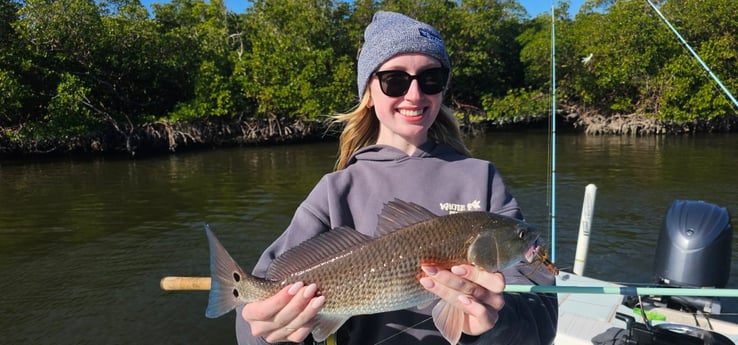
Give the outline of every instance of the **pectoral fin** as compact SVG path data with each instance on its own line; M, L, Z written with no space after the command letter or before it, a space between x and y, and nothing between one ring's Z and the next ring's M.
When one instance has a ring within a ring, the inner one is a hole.
M312 331L313 337L316 342L321 342L328 338L331 334L336 332L348 319L351 316L341 315L317 315L316 318L315 325Z
M463 328L464 317L463 311L444 301L440 300L433 309L432 314L434 323L440 332L449 343L453 345L457 344L459 342Z
M427 302L422 303L417 306L417 309L421 310L429 307L436 301L435 299Z

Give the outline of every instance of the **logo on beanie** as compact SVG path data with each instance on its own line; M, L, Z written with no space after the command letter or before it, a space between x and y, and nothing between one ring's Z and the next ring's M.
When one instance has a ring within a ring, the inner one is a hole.
M419 33L421 36L442 44L443 42L441 37L432 31L425 28L419 28Z

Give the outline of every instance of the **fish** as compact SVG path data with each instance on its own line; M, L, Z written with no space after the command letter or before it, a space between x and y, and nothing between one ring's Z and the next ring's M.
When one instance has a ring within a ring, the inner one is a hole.
M540 246L538 232L526 222L510 217L483 211L471 211L439 216L416 204L396 199L385 203L378 219L378 237L372 237L348 227L338 227L311 238L276 258L268 269L264 278L254 276L243 271L218 240L210 228L206 226L210 252L211 287L206 314L210 318L216 318L240 306L270 297L286 286L296 282L317 285L318 294L326 297L323 307L315 318L312 333L314 339L319 342L325 340L352 316L393 311L416 307L426 307L437 301L432 312L434 324L451 345L459 341L463 327L463 312L422 287L418 280L426 275L421 269L421 265L431 265L447 269L458 264L469 264L489 272L496 272L523 260L530 262L535 259Z

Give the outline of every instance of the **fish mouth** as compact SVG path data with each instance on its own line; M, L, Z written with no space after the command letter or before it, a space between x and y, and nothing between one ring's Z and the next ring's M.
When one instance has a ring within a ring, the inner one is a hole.
M539 252L543 246L543 242L539 235L532 241L530 246L525 250L523 257L527 263L531 263L539 256Z

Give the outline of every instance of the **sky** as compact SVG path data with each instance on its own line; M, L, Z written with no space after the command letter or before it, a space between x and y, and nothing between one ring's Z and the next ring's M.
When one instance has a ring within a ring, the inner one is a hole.
M542 13L551 11L552 4L552 0L518 0L521 5L525 7L531 17L534 17ZM225 0L226 7L231 11L238 13L244 13L248 3L248 0ZM573 16L578 10L584 2L586 0L570 0L570 15ZM151 3L164 3L169 2L166 0L140 0L144 5L148 5ZM558 2L558 0L553 1Z
M545 12L550 13L553 3L558 3L558 1L544 0L517 0L527 11L532 18L538 15ZM580 7L581 7L585 0L569 0L570 8L570 12L569 14L573 17L578 11Z

